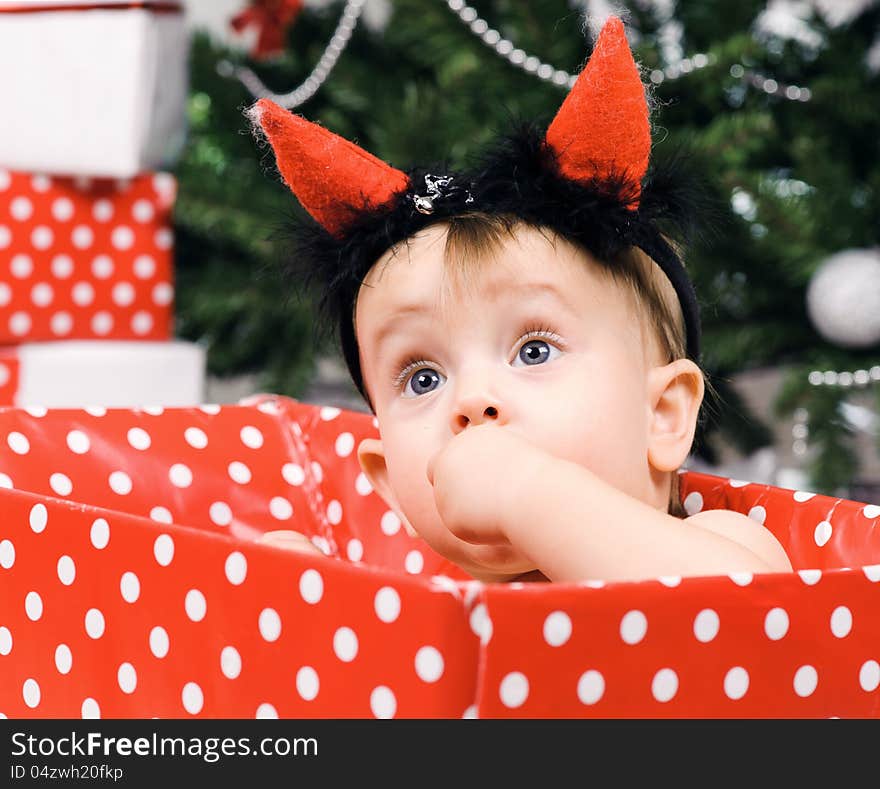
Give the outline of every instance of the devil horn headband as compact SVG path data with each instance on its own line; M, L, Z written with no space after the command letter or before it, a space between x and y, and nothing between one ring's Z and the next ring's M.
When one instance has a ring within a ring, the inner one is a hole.
M650 131L647 102L637 66L632 57L620 18L612 17L603 26L591 56L546 132L545 143L554 152L562 175L576 182L618 178L629 184L629 208L637 209L640 184L647 170L650 151ZM273 148L282 178L304 207L331 235L340 235L358 212L378 208L391 202L395 195L413 188L408 176L348 141L266 99L261 99L249 110L252 121L260 127Z

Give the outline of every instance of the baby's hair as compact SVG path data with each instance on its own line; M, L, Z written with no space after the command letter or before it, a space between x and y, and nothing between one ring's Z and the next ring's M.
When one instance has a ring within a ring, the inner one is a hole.
M599 260L583 249L585 261L592 261L600 272L608 276L633 299L637 314L641 317L640 326L646 341L654 343L663 364L687 357L687 344L684 320L678 298L669 280L647 254L635 247L629 247L620 251L613 260ZM515 238L517 229L528 224L519 217L474 212L444 219L447 229L445 245L445 263L454 277L466 280L473 271L500 250L505 238ZM684 517L686 513L681 503L678 473L673 471L671 479L668 513L677 517ZM561 237L551 229L535 225L535 227L554 246ZM710 384L703 374L708 389ZM577 246L576 242L564 239Z

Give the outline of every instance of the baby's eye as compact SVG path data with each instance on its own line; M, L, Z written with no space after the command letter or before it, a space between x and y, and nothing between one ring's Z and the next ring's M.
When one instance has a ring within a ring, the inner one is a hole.
M550 360L558 357L560 353L559 349L545 340L541 339L532 339L525 342L520 348L513 362L513 366L531 366L543 364Z
M416 370L406 381L403 393L403 397L414 397L429 393L439 387L446 379L433 368L423 367Z

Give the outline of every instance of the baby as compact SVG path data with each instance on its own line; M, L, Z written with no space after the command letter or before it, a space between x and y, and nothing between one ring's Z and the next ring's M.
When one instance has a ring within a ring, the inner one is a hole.
M270 141L285 180L317 223L303 228L298 261L321 286L325 304L338 324L344 354L355 383L376 415L381 439L366 438L357 449L361 466L375 489L410 531L478 580L637 580L661 576L790 571L792 566L777 539L760 524L738 513L711 509L685 518L678 501L678 470L691 449L705 386L699 359L699 319L694 294L674 247L655 226L656 219L682 223L668 184L658 175L647 176L650 136L644 90L619 20L611 18L600 35L592 57L545 134L529 127L505 141L480 165L466 174L396 171L359 148L262 99L251 115ZM292 532L274 532L263 539L287 547L312 551L311 542Z

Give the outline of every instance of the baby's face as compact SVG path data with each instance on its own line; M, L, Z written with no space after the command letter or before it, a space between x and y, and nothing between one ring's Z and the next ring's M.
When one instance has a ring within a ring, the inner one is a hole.
M369 273L357 299L356 328L365 382L378 418L393 507L433 548L479 578L504 579L535 568L509 546L474 546L453 536L440 520L426 471L429 460L461 431L491 420L499 429L512 431L552 455L582 465L616 487L643 501L653 497L646 439L651 412L646 378L655 352L646 349L633 298L584 259L584 253L561 239L554 246L537 230L520 226L515 239L506 239L496 258L480 262L465 282L450 273L444 260L445 226L435 224L391 254L386 254Z

